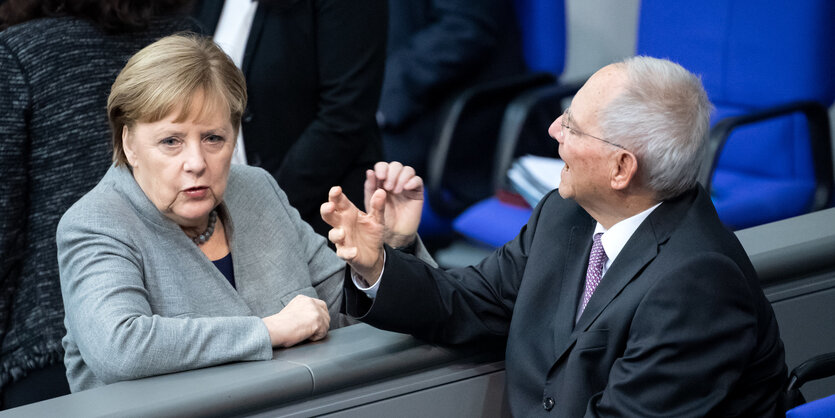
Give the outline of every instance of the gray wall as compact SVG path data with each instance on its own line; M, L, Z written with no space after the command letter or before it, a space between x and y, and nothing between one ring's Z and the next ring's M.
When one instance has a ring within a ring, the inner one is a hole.
M566 0L567 30L567 54L566 69L563 75L564 80L573 80L585 78L598 69L610 63L634 54L635 50L639 0Z

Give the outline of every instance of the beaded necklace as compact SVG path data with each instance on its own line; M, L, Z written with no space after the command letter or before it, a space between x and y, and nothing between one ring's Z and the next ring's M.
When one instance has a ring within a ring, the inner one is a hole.
M203 244L208 241L213 234L217 219L217 212L214 208L210 213L208 223L206 230L197 236L192 239L195 244L199 246Z

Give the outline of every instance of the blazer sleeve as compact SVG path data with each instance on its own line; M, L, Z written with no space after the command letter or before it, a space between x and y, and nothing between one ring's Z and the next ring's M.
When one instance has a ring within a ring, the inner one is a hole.
M272 348L266 327L259 317L206 317L202 318L164 317L154 314L149 303L140 253L131 242L128 233L116 231L94 213L85 214L71 208L59 224L57 235L58 258L61 286L65 309L65 325L72 336L84 361L98 378L107 383L210 366L235 361L272 359Z
M384 117L386 125L396 129L423 113L429 98L470 74L482 64L497 45L501 21L508 18L500 0L481 0L476 3L464 0L432 0L430 5L433 21L413 35L409 42L391 53L387 60L385 76L380 103L380 110Z
M29 144L27 126L30 99L27 81L16 57L1 40L0 42L0 175L2 179L0 183L0 317L9 318L12 301L25 249L23 228L26 223L28 178L27 165ZM7 321L0 321L0 342L5 337Z
M380 136L375 117L382 81L385 57L387 9L385 0L318 0L316 4L315 38L318 67L318 113L288 151L276 175L280 185L293 199L293 205L303 214L316 213L331 186L340 184L345 175L357 165L357 159L375 141L379 143Z
M738 381L755 348L757 337L755 308L753 303L756 299L747 286L742 271L726 256L715 253L687 260L683 256L681 265L662 278L648 291L639 305L631 325L623 356L613 363L605 389L591 398L585 415L590 417L619 415L697 417L708 416Z
M278 185L272 176L264 172L265 179L271 186L280 204L295 227L299 238L299 248L301 248L309 269L312 286L316 292L318 298L326 302L331 319L331 329L337 328L358 322L341 313L343 294L342 278L346 269L345 263L330 249L325 239L314 231L310 225L302 220L297 210L290 204L286 195Z
M346 311L362 321L386 330L411 334L425 340L446 343L461 343L483 338L506 337L516 299L543 207L548 199L543 199L517 237L492 253L476 266L445 271L417 258L385 246L386 262L376 298L372 300L354 286L349 275L345 277Z

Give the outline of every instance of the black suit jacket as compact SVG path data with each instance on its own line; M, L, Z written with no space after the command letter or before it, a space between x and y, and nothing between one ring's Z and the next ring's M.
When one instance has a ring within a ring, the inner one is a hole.
M526 72L526 66L523 59L521 40L512 0L389 0L389 44L380 107L385 122L383 135L386 158L398 160L413 166L423 175L428 151L433 139L437 134L439 121L445 104L468 87ZM465 119L461 138L479 138L474 143L483 143L485 137L496 134L493 119L500 120L501 113ZM469 164L471 149L465 143L468 152L463 161L449 165ZM479 129L485 122L483 118L488 118L487 129Z
M521 38L511 0L482 0L475 2L464 0L389 0L389 43L381 105L387 123L394 127L400 127L425 113L427 109L438 105L461 90L469 86L525 72L521 49Z
M520 235L476 266L447 272L431 268L408 255L388 249L384 276L374 303L346 282L347 311L373 325L435 341L455 343L486 337L507 337L506 361L508 401L515 416L557 415L567 417L609 415L640 416L774 416L781 407L778 402L786 376L783 347L772 308L764 296L751 263L735 236L722 226L707 194L700 187L660 205L639 227L608 270L576 325L575 317L590 251L595 222L581 207L553 192L538 206ZM553 404L550 413L542 405Z
M247 81L248 103L242 126L248 162L271 172L303 218L323 235L329 228L319 217L319 208L331 186L341 185L353 202L362 202L364 171L382 158L380 134L375 119L385 63L387 9L385 0L275 0L259 4L247 43L242 68ZM223 0L203 0L198 2L193 12L208 34L214 33L223 5Z

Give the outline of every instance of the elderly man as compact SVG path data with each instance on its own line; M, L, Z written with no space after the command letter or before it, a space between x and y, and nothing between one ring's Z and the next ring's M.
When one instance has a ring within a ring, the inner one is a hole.
M560 143L560 154L566 163L558 193L546 195L518 236L476 266L444 272L381 244L383 216L395 216L384 211L385 191L377 190L369 203L369 214L361 213L335 188L322 208L323 218L334 227L329 236L354 271L354 283L346 282L347 312L380 328L413 334L424 339L453 343L506 336L507 396L514 416L749 416L772 416L781 413L780 393L786 374L783 348L773 310L761 291L754 269L734 235L722 226L707 193L696 182L711 107L699 80L677 64L648 57L637 57L605 67L592 76L548 131Z

